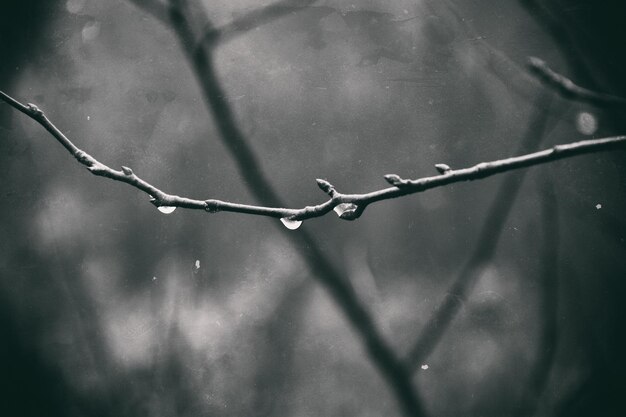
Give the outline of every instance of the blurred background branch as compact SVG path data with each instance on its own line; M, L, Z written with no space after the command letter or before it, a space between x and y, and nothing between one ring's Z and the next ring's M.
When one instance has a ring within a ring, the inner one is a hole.
M529 65L533 73L541 79L546 85L546 86L555 90L563 96L570 99L587 102L600 107L607 106L626 106L626 99L624 98L594 91L587 89L576 84L568 78L558 73L550 68L545 61L532 56L529 60Z
M523 171L518 175L512 175L505 178L499 187L490 206L485 215L482 227L470 256L455 279L446 292L445 296L422 329L414 345L407 355L406 362L408 366L417 371L420 365L424 363L442 339L445 333L467 299L476 281L480 276L483 269L493 256L498 245L499 240L510 212L520 191L525 174ZM525 153L536 149L548 134L548 109L552 102L549 93L543 93L538 97L532 118L523 137L518 149L520 153Z

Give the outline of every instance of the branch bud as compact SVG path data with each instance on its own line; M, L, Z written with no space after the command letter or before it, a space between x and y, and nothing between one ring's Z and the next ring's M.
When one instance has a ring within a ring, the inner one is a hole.
M43 111L38 108L38 106L32 103L28 103L27 106L26 106L31 113L31 116L37 120L40 120L43 115Z
M384 176L384 179L390 184L397 187L402 187L400 186L405 185L403 179L399 176L395 174L388 174Z
M442 164L436 164L435 167L440 174L446 174L452 171L451 167L446 164L440 163Z
M327 194L332 197L336 192L334 186L327 181L322 179L316 179L317 184L319 188Z
M220 211L219 202L216 200L205 200L205 211L209 212L210 213L216 213Z
M133 174L133 172L131 168L124 166L122 166L122 170L124 174L128 176L132 176Z

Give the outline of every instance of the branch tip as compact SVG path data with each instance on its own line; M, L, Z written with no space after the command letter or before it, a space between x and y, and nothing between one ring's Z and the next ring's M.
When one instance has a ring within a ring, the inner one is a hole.
M531 56L528 59L529 65L533 68L541 68L546 66L546 62L541 59L537 57Z
M316 179L316 182L319 188L327 194L332 197L333 197L336 192L336 190L332 184L327 181L323 179Z

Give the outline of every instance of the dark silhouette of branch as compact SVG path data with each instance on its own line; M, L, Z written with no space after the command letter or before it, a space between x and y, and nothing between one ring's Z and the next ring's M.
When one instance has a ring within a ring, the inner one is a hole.
M524 172L519 175L506 177L500 186L486 216L473 252L448 290L445 297L422 329L413 348L409 352L406 359L407 366L414 370L419 369L420 364L424 362L441 340L448 327L469 295L484 266L493 256L506 221L523 182ZM536 108L524 138L519 148L519 152L527 152L537 148L545 135L547 120L547 113L546 109L551 103L550 95L546 93L538 97ZM547 151L541 151L530 155L542 155Z
M558 208L558 203L553 186L548 178L543 186L542 199L542 214L543 220L542 224L543 240L541 262L542 270L541 274L539 316L543 322L538 339L536 358L527 379L527 383L520 400L517 416L521 417L534 415L538 405L540 398L546 387L555 356L558 337L558 277L559 273L558 262L559 243L560 239Z
M558 73L550 68L545 61L535 57L529 57L529 65L531 72L537 76L550 87L554 89L566 98L583 101L599 106L626 106L626 98L593 91L589 89L579 86L568 78Z
M463 40L477 62L485 69L485 73L490 73L496 77L506 89L527 101L533 102L539 90L543 87L534 77L530 76L526 70L511 59L502 51L494 46L479 32L472 25L470 19L466 19L456 5L451 0L426 0L424 5L428 12L432 13L440 18L450 31L458 33L460 40Z
M554 10L544 0L519 0L521 5L534 17L537 22L543 26L545 30L552 38L557 45L560 52L562 53L570 68L575 68L582 81L593 88L597 88L597 83L586 60L586 55L577 45L575 41L570 28L564 23L562 17L558 16L558 12Z
M360 216L366 206L376 202L413 194L459 182L478 180L501 173L556 161L579 155L619 148L626 146L626 136L617 136L576 142L555 146L541 151L503 159L480 163L467 168L452 169L445 164L434 164L440 175L419 178L414 180L402 178L394 174L385 175L385 180L394 186L363 194L345 194L337 192L331 184L324 180L317 179L318 186L329 195L330 199L323 203L298 209L249 205L213 199L199 200L166 193L138 176L129 167L122 167L121 171L110 168L76 146L54 125L35 104L24 105L0 91L0 98L12 106L38 122L49 132L82 164L93 174L126 183L150 195L152 204L158 207L179 207L189 209L199 209L214 213L222 211L258 215L284 219L303 220L320 217L335 209L343 213L339 217L346 220L353 220ZM280 201L275 194L265 194L255 189L256 197L262 201ZM243 169L239 160L242 177L248 175ZM268 187L264 181L264 189Z

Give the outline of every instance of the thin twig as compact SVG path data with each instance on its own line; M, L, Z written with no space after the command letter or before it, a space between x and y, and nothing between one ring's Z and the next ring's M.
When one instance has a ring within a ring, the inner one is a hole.
M394 186L362 194L345 194L337 192L327 181L318 179L318 186L328 191L332 198L322 203L297 209L250 205L214 199L199 200L166 193L138 176L129 168L123 166L121 171L115 170L98 161L94 157L77 147L53 124L35 104L23 105L0 90L1 99L39 123L49 132L83 165L93 174L126 183L150 195L152 204L156 206L166 206L205 210L210 213L223 212L231 212L297 220L304 220L323 216L342 204L352 204L357 208L345 210L340 218L347 220L354 220L360 216L365 207L376 202L413 194L459 182L478 180L501 173L547 163L579 155L619 148L626 146L626 135L574 142L555 146L541 151L494 161L480 163L467 168L455 169L441 169L446 164L436 164L443 173L439 175L419 178L414 180L404 179L394 174L386 175L385 179Z
M198 47L204 45L212 47L222 44L261 26L265 25L286 16L292 15L305 9L318 0L311 0L297 1L291 0L281 0L271 4L248 12L219 27L207 26L198 43Z
M543 185L542 213L543 221L542 229L544 238L541 253L541 265L542 271L541 276L539 313L542 326L537 343L536 357L528 376L526 384L522 393L516 415L518 417L528 417L533 416L538 408L541 397L545 390L554 362L558 337L558 285L559 274L558 261L560 234L558 210L558 203L553 186L550 179L546 179Z
M429 12L439 17L449 30L460 33L460 38L465 40L466 49L473 55L472 63L477 63L484 68L484 74L491 74L498 79L502 86L515 95L528 102L534 102L535 97L544 89L542 84L534 77L529 74L527 70L514 61L505 53L489 42L486 37L474 28L470 19L466 19L463 14L451 0L428 0L424 3ZM478 74L470 74L474 77Z
M567 98L583 101L600 106L626 106L626 98L598 92L579 86L568 78L558 73L550 68L545 61L535 57L529 57L529 65L531 72L537 76L549 86L557 91L562 95Z

